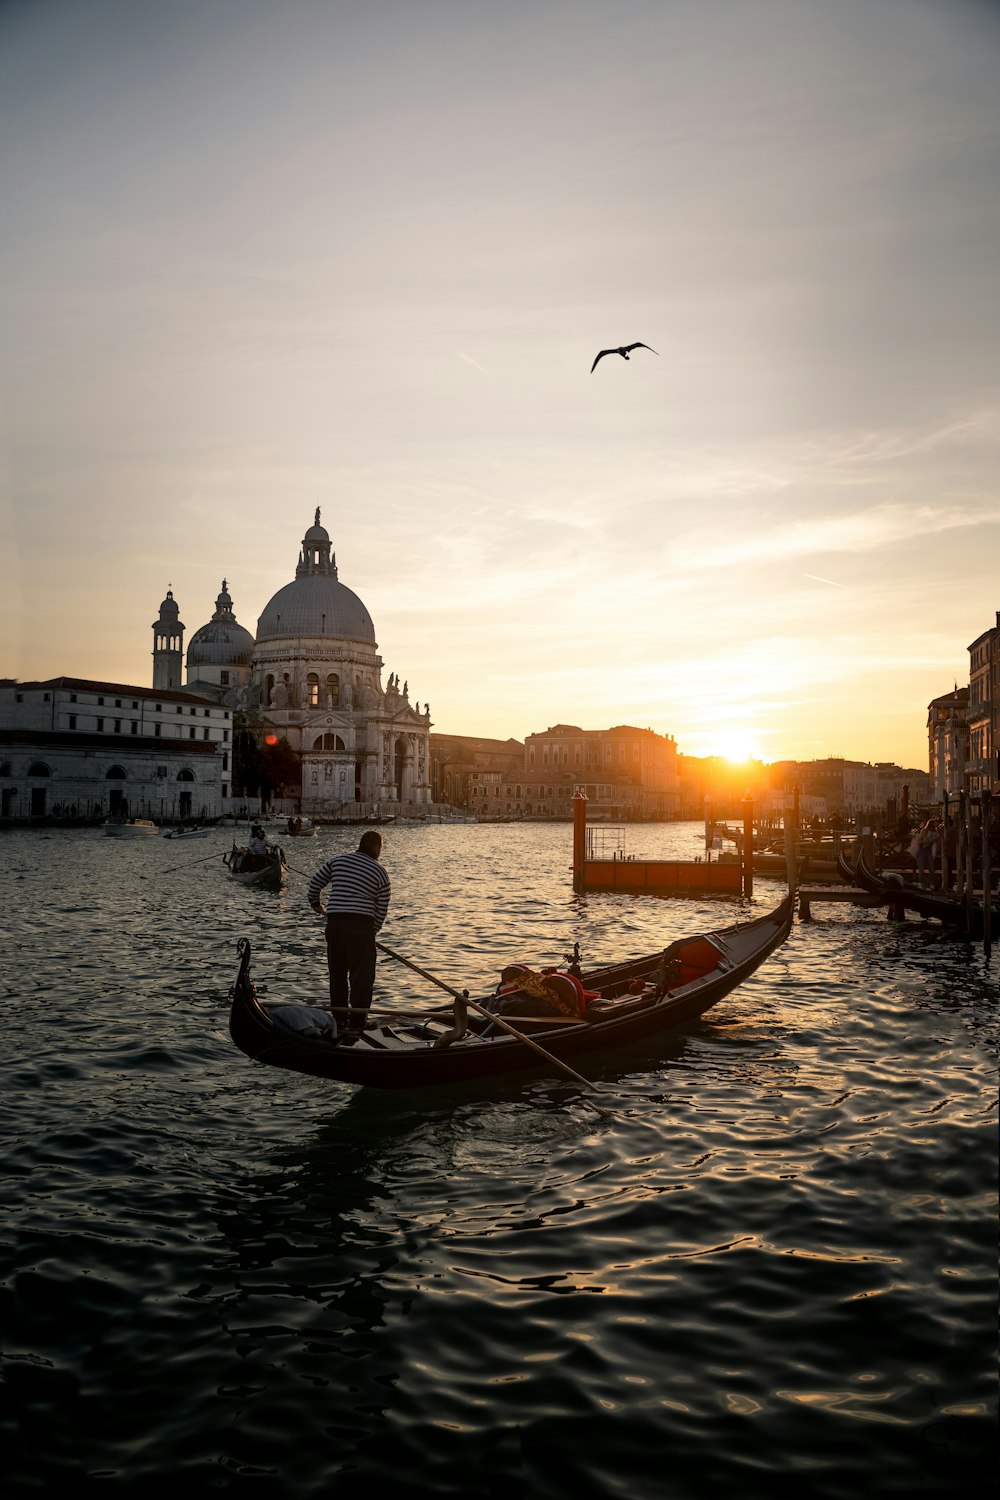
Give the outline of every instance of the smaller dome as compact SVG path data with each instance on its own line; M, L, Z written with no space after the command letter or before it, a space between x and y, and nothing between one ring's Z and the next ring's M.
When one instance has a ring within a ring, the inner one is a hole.
M227 589L227 581L223 578L222 587L216 601L216 609L211 621L202 627L192 636L187 654L189 680L194 668L205 665L243 667L249 666L254 646L254 639L250 632L238 624L233 614L231 597Z
M168 588L167 596L161 603L159 607L161 618L164 614L176 616L179 614L179 607L175 601L171 589Z

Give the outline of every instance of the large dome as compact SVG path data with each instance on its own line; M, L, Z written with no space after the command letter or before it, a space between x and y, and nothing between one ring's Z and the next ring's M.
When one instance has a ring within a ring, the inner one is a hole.
M377 644L372 619L358 596L338 581L335 555L331 555L329 534L320 524L320 512L317 508L314 523L305 534L294 581L286 585L273 596L259 617L257 629L257 644L281 639L324 636L348 639L374 648Z
M188 672L190 677L192 669L201 665L248 667L252 657L254 641L250 632L238 624L232 612L232 600L227 591L226 580L223 580L222 589L216 601L216 610L211 621L192 635L187 654Z
M348 588L331 575L316 574L296 579L279 590L267 604L258 621L257 642L295 637L326 636L340 637L375 647L376 643L373 622L361 600Z

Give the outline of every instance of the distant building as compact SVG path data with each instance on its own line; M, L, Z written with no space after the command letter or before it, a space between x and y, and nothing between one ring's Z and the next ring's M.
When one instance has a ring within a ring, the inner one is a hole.
M175 820L217 818L222 812L231 787L232 715L227 707L182 690L145 688L66 677L37 682L0 681L0 817L12 820L53 817L96 818L125 809L128 815Z
M967 776L968 790L973 793L1000 788L1000 611L996 611L996 624L981 635L969 646L970 662L970 678L967 709L969 742Z
M856 816L870 812L901 810L904 800L913 805L927 805L931 800L931 783L927 773L915 768L902 768L892 763L870 763L838 757L829 757L813 761L776 763L768 768L772 788L777 788L780 780L786 790L797 786L800 794L800 816L825 809L825 816Z
M516 739L500 740L480 737L434 734L430 735L431 789L433 802L466 809L471 807L470 787L484 785L498 788L505 773L516 773L524 767L524 744ZM500 801L498 792L493 801Z
M468 780L468 809L482 819L569 819L572 815L572 797L575 786L584 786L588 800L588 816L591 821L656 819L679 817L680 801L675 740L650 730L624 726L601 730L584 730L577 726L560 724L526 738L517 764L500 764L518 742L505 742L511 750L494 754L492 765L483 756Z

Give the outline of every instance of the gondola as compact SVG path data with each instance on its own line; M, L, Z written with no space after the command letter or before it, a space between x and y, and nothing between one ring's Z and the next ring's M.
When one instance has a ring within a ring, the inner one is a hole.
M221 858L233 877L239 883L272 890L280 890L287 876L287 865L283 849L279 846L272 846L267 854L252 854L246 846L239 846L234 841L231 852Z
M983 902L974 898L968 901L944 892L927 890L909 883L902 874L895 872L876 874L867 862L863 848L858 857L853 873L854 881L865 891L880 898L884 903L913 913L924 918L934 918L968 936L976 936L982 933L984 920ZM1000 922L1000 909L994 900L992 922Z
M412 1088L481 1079L539 1067L538 1055L526 1042L497 1029L496 1023L476 1013L465 1016L461 1000L456 998L455 1014L438 1011L373 1014L357 1038L339 1037L329 1009L261 1001L251 977L249 939L239 939L240 967L231 991L230 1033L238 1049L259 1062L322 1078L391 1089ZM773 911L750 921L679 940L648 956L578 974L586 998L584 1016L504 1016L559 1061L593 1053L603 1056L617 1048L655 1036L696 1018L746 979L789 936L795 895L791 892Z

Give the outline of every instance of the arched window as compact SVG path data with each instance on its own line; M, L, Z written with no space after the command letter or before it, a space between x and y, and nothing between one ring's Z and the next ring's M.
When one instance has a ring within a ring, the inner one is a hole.
M106 773L106 780L123 780L127 779L125 770L117 765L113 765Z
M0 777L11 777L11 763L8 761L2 761L0 764Z
M340 679L338 674L334 673L330 673L327 677L326 682L328 697L328 707L338 707L340 703Z
M316 739L312 746L313 751L344 752L346 748L341 736L330 733L327 733Z
M315 673L309 673L307 676L308 702L309 706L314 708L319 706L319 676Z
M27 773L28 777L48 777L51 775L50 768L45 764L41 762L34 762L29 768Z
M273 674L269 674L265 677L264 684L264 703L266 707L271 705L275 679Z
M195 779L194 773L190 769L184 768L178 774L176 778L178 782L193 782Z

